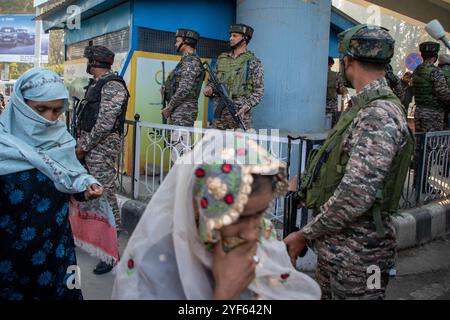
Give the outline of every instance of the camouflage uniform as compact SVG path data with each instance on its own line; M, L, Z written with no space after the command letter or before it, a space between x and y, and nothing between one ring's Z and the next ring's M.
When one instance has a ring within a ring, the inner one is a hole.
M396 249L396 234L391 218L392 207L396 211L407 168L404 159L410 159L414 148L413 138L409 130L404 109L389 87L385 77L370 82L352 98L352 108L346 110L320 149L310 159L301 183L300 196L305 202L307 207L314 210L314 218L301 230L309 247L313 247L319 257L315 276L322 289L323 299L383 299L389 278L389 269L394 266ZM340 34L341 40L340 50L341 58L350 54L357 58L366 58L381 64L389 62L394 50L394 41L385 29L378 27L374 28L360 24ZM380 288L369 288L372 266L378 267L380 274Z
M324 298L384 298L388 271L394 264L396 242L395 231L391 220L388 216L383 222L387 235L381 240L374 229L372 214L368 211L373 205L377 191L382 185L389 172L391 162L404 142L408 131L405 114L389 101L377 100L359 111L345 137L344 150L351 156L346 168L346 173L331 198L322 206L320 211L310 223L302 229L307 240L316 240L311 244L315 249L319 257L316 278L322 289ZM383 283L380 290L371 290L367 289L368 269L370 265L376 265L381 269ZM386 80L382 78L366 86L357 96L382 88L388 88Z
M332 127L336 124L339 118L338 101L338 94L342 95L347 91L343 83L341 75L329 69L328 74L328 79L327 81L328 87L331 85L336 89L332 90L327 87L326 108L326 114L332 114Z
M450 104L450 89L447 83L444 75L441 70L430 62L424 62L422 65L418 66L414 72L413 79L413 88L415 92L416 99L416 107L414 116L416 132L420 132L439 131L444 130L445 106ZM417 96L415 83L417 75L422 68L426 67L427 64L433 68L430 74L431 85L433 88L433 94L429 105L423 105L418 101Z
M264 95L264 73L263 66L260 60L255 57L249 60L249 78L253 85L253 91L249 97L241 96L231 96L239 111L243 108L247 110L244 115L243 121L247 128L248 129L252 128L252 109L261 102ZM238 129L239 127L234 121L227 108L224 108L220 119L214 119L211 124L212 128L223 130L230 129ZM214 75L218 77L217 62L214 68ZM216 98L213 102L216 109L220 100ZM240 57L233 58L230 52L226 55L228 59L237 59ZM208 83L209 86L213 87L213 83Z
M450 61L448 62L446 61L447 64L443 64L439 66L441 69L446 79L447 83L450 89ZM445 125L447 126L446 130L450 130L450 104L448 104L447 103L445 113L446 111L446 116ZM450 55L445 55L446 60L450 60ZM443 60L441 56L440 59L442 59Z
M120 213L115 194L115 188L116 166L121 147L122 139L119 133L115 132L111 132L118 118L122 112L122 106L128 97L127 91L123 84L116 81L109 81L102 87L100 107L96 123L90 132L81 131L78 144L86 153L85 160L89 173L95 177L104 187L104 192L113 211L117 227L121 225ZM109 76L109 72L102 77ZM99 80L95 79L93 85Z
M200 59L196 53L192 52L183 56L181 60L172 73L169 78L179 76L179 81L176 86L167 106L172 112L170 117L168 123L173 125L193 127L197 118L198 110L198 98L200 94L200 90L196 91L198 85L201 89L201 84L204 79L204 69Z
M4 96L0 91L0 114L4 111L5 107L5 100Z
M194 51L190 52L185 51L180 61L175 68L169 75L164 88L164 95L168 102L166 108L172 113L167 120L167 124L171 125L193 127L197 118L198 110L198 100L205 75L205 71L200 58ZM190 146L190 135L188 130L172 130L170 138L171 161L175 162L180 155ZM199 33L193 30L187 29L177 29L175 36L177 40L181 39L180 43L176 41L177 51L183 53L182 49L186 44L194 50L200 38Z

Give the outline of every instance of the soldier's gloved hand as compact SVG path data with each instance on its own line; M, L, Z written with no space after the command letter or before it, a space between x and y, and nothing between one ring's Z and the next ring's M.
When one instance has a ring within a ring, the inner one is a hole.
M213 88L210 86L206 86L203 91L204 95L208 97L211 97L213 94Z
M103 194L104 188L97 184L92 184L88 186L84 194L86 200L90 200L98 198Z
M161 112L161 113L165 118L169 118L171 116L172 112L167 106L166 108L164 108Z

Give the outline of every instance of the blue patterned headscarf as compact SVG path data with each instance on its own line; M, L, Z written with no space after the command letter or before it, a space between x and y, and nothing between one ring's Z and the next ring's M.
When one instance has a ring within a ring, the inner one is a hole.
M85 191L87 186L93 183L98 183L95 178L87 174L86 170L76 158L75 151L76 142L67 130L64 122L58 120L50 121L41 116L28 106L25 101L29 100L43 102L63 99L67 108L68 102L68 93L59 75L50 70L42 68L33 68L21 76L15 84L13 94L8 105L0 117L0 175L4 175L36 168L52 180L59 191L66 193L76 193Z

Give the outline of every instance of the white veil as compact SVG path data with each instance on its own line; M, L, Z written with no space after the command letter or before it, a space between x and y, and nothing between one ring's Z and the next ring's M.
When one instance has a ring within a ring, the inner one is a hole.
M115 270L116 274L112 297L114 299L212 299L214 286L212 274L212 255L200 239L195 220L192 192L195 178L194 172L197 165L208 160L216 154L206 147L218 134L223 136L224 132L215 131L205 135L202 141L191 151L178 160L152 198L130 239L121 259ZM246 299L320 299L321 293L318 285L312 278L293 269L284 242L272 239L262 239L256 252L261 261L256 268L256 278L240 297Z

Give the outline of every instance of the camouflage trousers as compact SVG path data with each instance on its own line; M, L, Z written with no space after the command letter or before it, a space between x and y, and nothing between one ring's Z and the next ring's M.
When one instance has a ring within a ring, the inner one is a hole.
M238 124L234 121L228 109L224 108L222 112L221 117L218 119L214 119L211 123L211 127L215 129L223 130L232 129L238 129L240 128ZM252 110L249 110L249 111L245 113L243 119L242 119L247 129L247 130L252 128Z
M389 272L386 270L382 271L380 275L380 286L377 288L369 288L368 281L371 274L368 274L366 269L359 269L357 268L349 269L334 265L320 257L318 259L315 277L322 291L322 300L383 300L385 297L386 288L389 281Z
M116 164L117 164L119 148L113 149L112 148L107 152L99 148L95 148L86 155L85 160L89 173L97 179L102 185L104 189L104 195L106 196L107 200L111 207L114 215L117 229L120 229L121 221L121 217L115 193Z
M176 108L168 120L167 123L171 125L182 126L193 127L198 115L198 103L196 99L192 101L188 100Z
M416 107L414 116L415 124L415 132L421 132L440 131L445 130L445 112L433 109Z
M391 220L387 219L384 224L386 234L384 238L379 238L372 224L371 220L361 221L352 228L344 232L313 241L309 244L317 254L318 258L316 273L316 280L322 289L322 299L328 300L353 299L367 300L372 299L384 299L389 279L389 270L395 265L396 247L395 228Z

